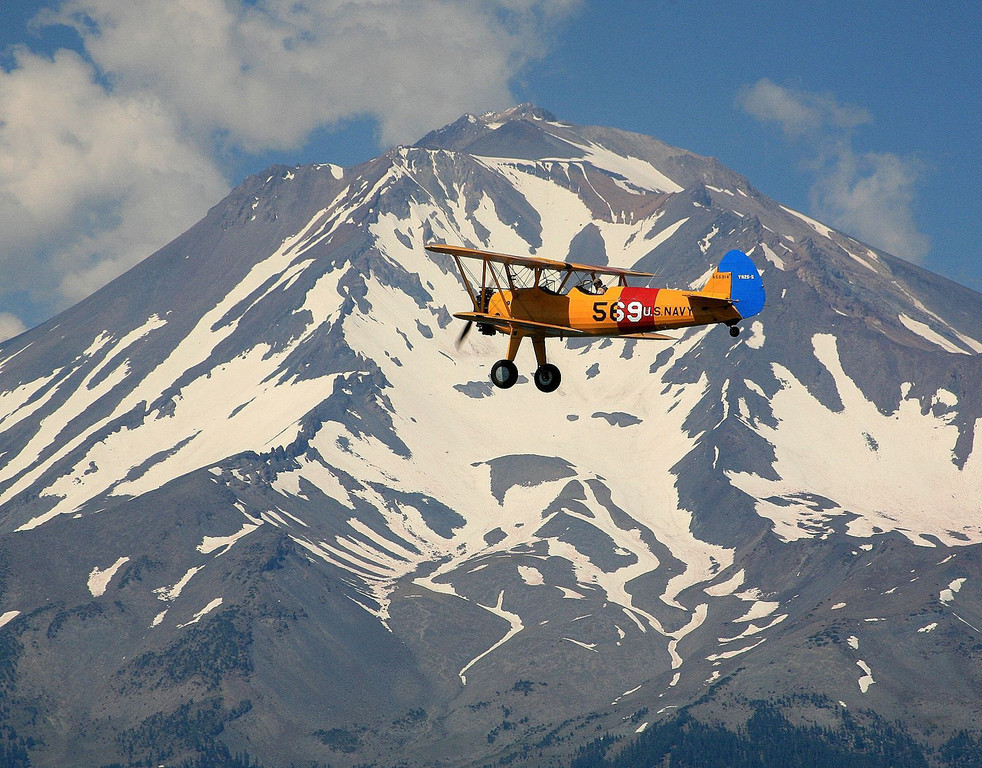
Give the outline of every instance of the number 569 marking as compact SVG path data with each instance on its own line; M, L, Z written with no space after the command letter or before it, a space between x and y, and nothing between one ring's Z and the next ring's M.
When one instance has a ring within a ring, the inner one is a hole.
M630 322L638 323L645 314L642 302L634 300L626 305L619 301L610 303L601 301L595 302L593 306L593 321L602 322L609 319L615 322L622 322L625 318Z

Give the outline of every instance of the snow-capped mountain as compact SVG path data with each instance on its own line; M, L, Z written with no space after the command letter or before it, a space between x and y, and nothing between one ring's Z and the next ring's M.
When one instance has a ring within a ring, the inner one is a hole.
M717 716L751 700L813 695L812 719L849 709L900 721L919 738L945 739L978 717L982 615L979 591L982 383L982 297L771 201L718 162L621 130L570 125L537 108L524 106L459 121L360 166L275 167L246 181L188 232L86 301L0 348L0 703L9 740L32 738L30 764L98 765L247 752L265 765L470 765L498 760L560 760L602 730L632 737L697 701ZM763 274L769 303L735 341L720 327L679 332L677 342L550 342L549 358L563 370L563 386L546 396L531 385L532 350L521 350L519 385L507 391L492 388L487 370L504 352L504 339L471 334L459 351L453 312L470 307L450 260L424 251L430 241L652 271L668 287L698 287L731 247L747 251Z

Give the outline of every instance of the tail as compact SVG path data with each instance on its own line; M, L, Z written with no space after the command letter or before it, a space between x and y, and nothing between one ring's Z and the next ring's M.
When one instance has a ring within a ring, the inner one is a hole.
M743 319L751 317L759 313L765 304L765 292L759 272L749 257L740 250L731 250L724 257L700 293L704 296L728 301L732 303Z

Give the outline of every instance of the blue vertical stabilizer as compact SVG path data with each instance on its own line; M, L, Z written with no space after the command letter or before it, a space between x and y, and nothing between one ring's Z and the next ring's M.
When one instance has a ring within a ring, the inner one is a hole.
M731 272L731 299L743 319L759 314L765 303L765 292L760 274L753 262L746 254L739 250L731 250L724 256L716 271L721 273Z

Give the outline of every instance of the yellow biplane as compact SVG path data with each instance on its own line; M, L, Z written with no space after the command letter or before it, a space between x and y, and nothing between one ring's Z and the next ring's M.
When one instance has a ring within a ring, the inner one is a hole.
M765 294L759 272L746 254L736 249L727 253L700 292L629 286L628 278L651 279L654 274L621 268L571 263L535 257L509 255L438 243L425 245L428 251L452 256L473 304L473 311L455 313L454 317L468 321L458 342L463 340L474 323L483 335L501 333L510 337L505 359L497 361L491 369L490 380L499 388L509 388L517 382L518 371L514 361L523 338L531 338L537 363L533 381L539 390L552 393L560 384L560 369L546 361L545 338L576 338L673 339L660 331L718 323L726 324L732 337L739 336L738 322L758 314L765 302ZM479 276L466 268L464 260L480 261Z

